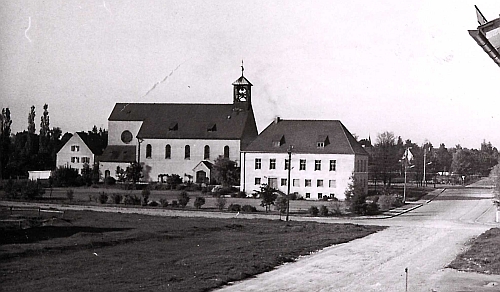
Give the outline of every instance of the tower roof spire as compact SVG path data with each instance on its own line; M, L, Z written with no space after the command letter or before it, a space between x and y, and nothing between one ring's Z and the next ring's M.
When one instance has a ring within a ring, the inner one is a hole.
M243 58L242 60L242 66L241 64L242 76L243 76L244 69L243 62Z

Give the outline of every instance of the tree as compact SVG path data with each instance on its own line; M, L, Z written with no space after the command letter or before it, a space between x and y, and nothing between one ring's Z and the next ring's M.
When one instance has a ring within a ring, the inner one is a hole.
M280 213L280 215L286 213L286 212L288 205L288 201L286 196L279 196L277 199L276 204L276 208Z
M9 161L11 142L11 126L12 122L10 114L10 108L3 108L0 117L0 178L5 178L6 174L7 165Z
M143 168L143 166L137 162L131 162L129 166L127 167L126 172L126 177L128 181L130 181L135 185L143 176L142 172Z
M196 209L200 209L203 204L204 206L205 202L205 198L203 197L196 197L195 202L194 200L194 205Z
M28 116L28 133L33 134L35 134L35 115L36 117L35 110L35 106L33 105L32 104L30 112Z
M446 148L444 143L441 143L439 148L437 149L436 154L436 165L435 167L436 171L447 172L451 171L452 155L447 148Z
M224 187L228 187L232 185L238 184L239 180L239 170L235 161L233 161L228 158L220 156L215 160L212 170L216 181L221 183Z
M359 183L354 175L351 175L349 184L345 192L346 201L348 204L350 210L356 214L365 215L367 211L366 196L362 185Z
M44 110L42 118L41 116L40 130L40 134L39 138L40 140L39 153L47 153L49 152L50 130L50 120L48 110L48 106L46 103L43 108Z
M451 168L453 172L462 176L465 176L473 174L473 164L474 164L472 152L469 150L465 148L461 148L456 151L453 155L452 161Z
M179 206L184 207L182 208L186 207L186 206L190 200L190 198L187 192L186 191L182 191L177 197Z
M127 177L126 175L126 171L119 166L117 166L115 173L118 181L121 182L125 182Z
M384 186L389 186L393 177L397 174L400 167L399 161L402 155L402 151L403 147L402 142L400 137L397 144L394 134L391 132L385 132L378 135L376 144L373 148L373 168L374 174L376 178L382 179Z
M260 186L260 190L256 191L255 191L257 196L259 196L262 200L260 205L265 208L267 213L270 209L270 206L275 204L274 203L278 196L277 190L273 188L266 184Z

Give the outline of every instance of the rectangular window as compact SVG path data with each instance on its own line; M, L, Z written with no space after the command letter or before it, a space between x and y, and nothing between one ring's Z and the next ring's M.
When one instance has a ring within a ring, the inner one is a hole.
M88 157L82 157L82 163L88 163L86 164L90 163L90 158Z
M306 193L306 199L310 198L310 193Z
M298 179L293 179L293 186L295 187L299 187L300 185L300 180Z
M306 170L306 160L304 159L300 159L300 163L299 170Z
M305 187L311 187L311 179L305 179Z
M335 194L331 193L330 192L330 197L331 199L335 199Z
M285 159L285 168L283 169L288 170L289 168L289 160L287 159Z
M269 169L276 169L276 159L270 159L270 162Z
M323 180L322 179L318 179L317 182L317 187L323 187Z
M332 171L336 171L336 160L330 160L330 165L329 170Z
M260 177L256 177L255 180L255 185L260 185L261 183L261 178Z
M76 152L80 151L79 150L79 146L77 145L72 145L71 147L71 151Z
M315 171L320 171L321 169L321 160L315 160Z
M287 184L287 179L283 178L281 180L281 186L286 186Z
M336 188L336 180L329 180L329 188Z
M260 158L256 158L255 161L255 169L261 169L261 160Z
M323 198L323 194L322 193L318 193L318 199L322 199Z
M325 147L325 143L323 142L317 142L317 148L324 148Z
M71 157L71 162L74 163L79 163L80 161L79 157Z

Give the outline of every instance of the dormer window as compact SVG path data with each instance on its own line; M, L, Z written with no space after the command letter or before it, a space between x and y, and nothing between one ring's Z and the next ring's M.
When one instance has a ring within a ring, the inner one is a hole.
M213 132L217 131L217 129L216 124L209 124L207 128L207 132Z
M316 144L317 148L323 148L329 144L329 139L327 135L319 135L317 139Z
M279 135L275 136L272 140L272 143L273 147L278 147L282 146L285 142L285 138L284 135Z
M178 129L178 123L176 122L172 122L169 126L169 131L177 131Z

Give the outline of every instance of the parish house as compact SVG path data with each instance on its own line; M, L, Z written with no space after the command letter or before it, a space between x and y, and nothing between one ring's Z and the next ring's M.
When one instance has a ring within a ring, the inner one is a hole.
M290 186L290 192L309 200L329 198L345 199L345 191L353 175L366 193L368 189L368 154L341 122L337 120L284 120L277 118L260 135L241 152L241 175L240 190L250 194L259 189L261 185L266 184L286 194Z

